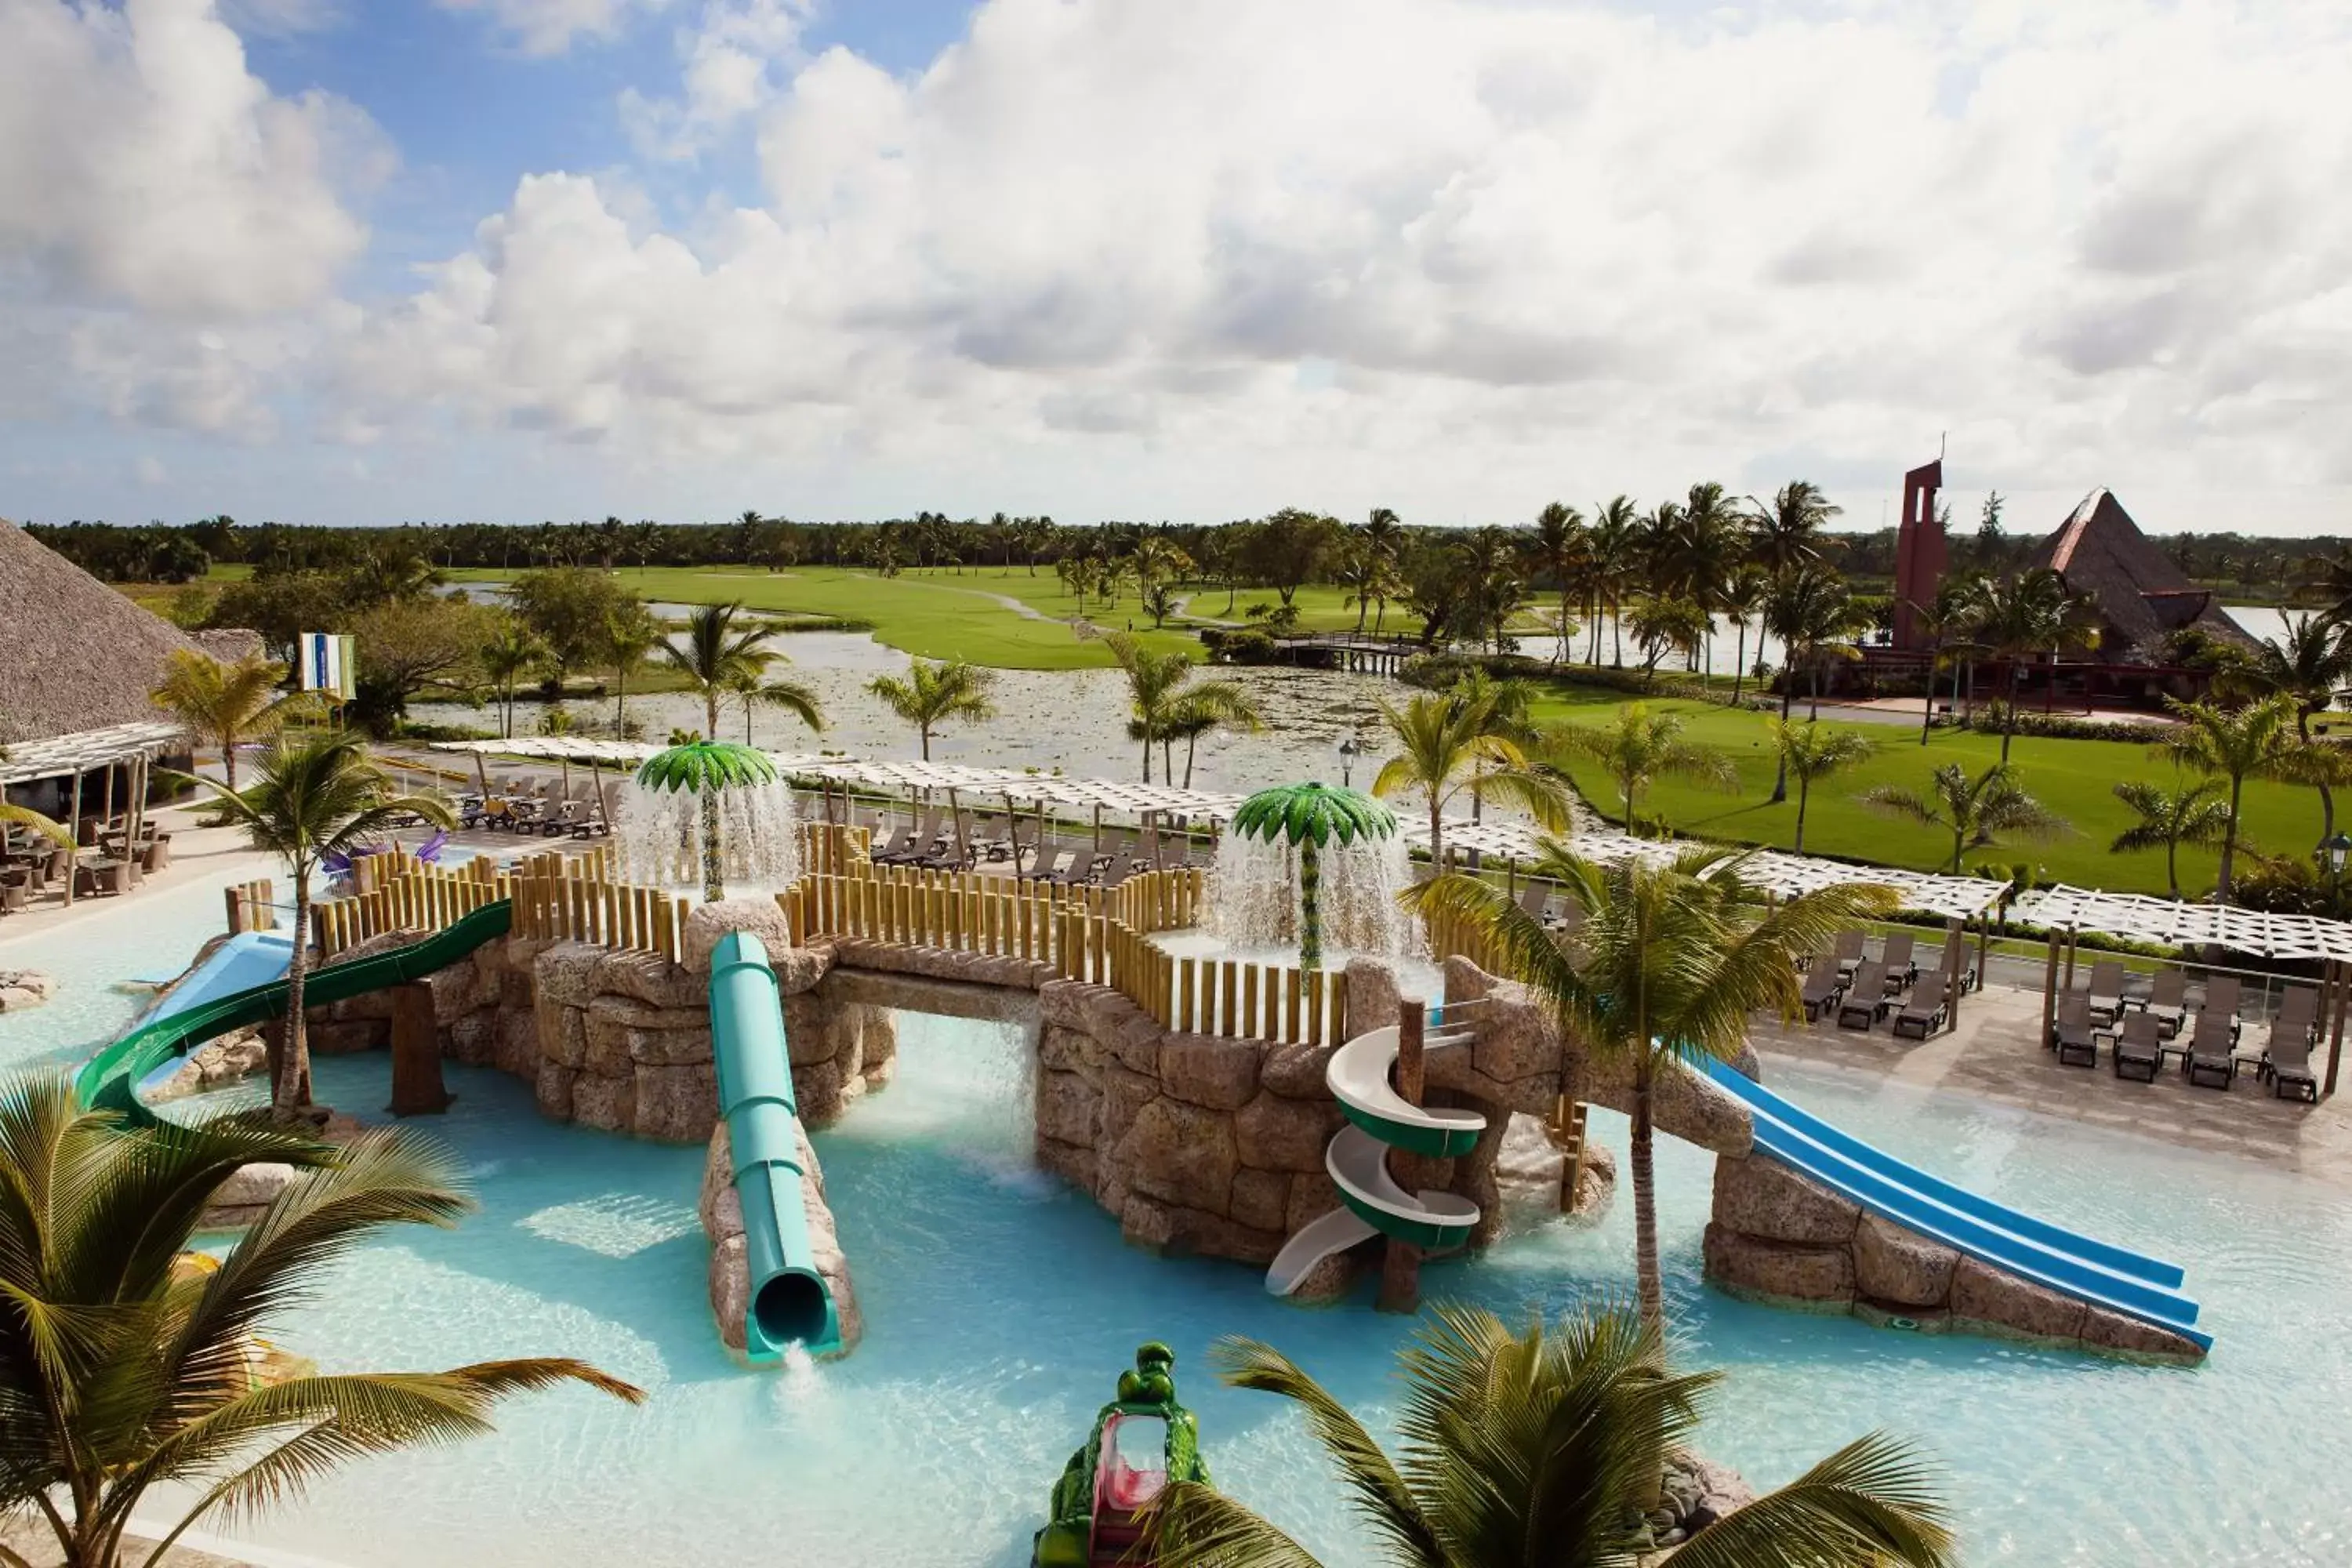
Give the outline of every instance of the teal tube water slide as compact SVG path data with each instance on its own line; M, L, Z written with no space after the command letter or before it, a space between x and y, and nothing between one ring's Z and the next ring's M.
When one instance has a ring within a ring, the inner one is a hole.
M2199 1304L2179 1292L2185 1277L2179 1266L2091 1238L1984 1197L1919 1170L1813 1116L1721 1061L1708 1061L1703 1069L1720 1086L1744 1103L1751 1112L1756 1150L1800 1171L1882 1217L2068 1296L2168 1330L2208 1350L2213 1336L2198 1326Z
M735 1185L740 1200L751 1286L744 1327L747 1357L755 1364L774 1363L794 1342L818 1356L840 1351L840 1325L829 1289L815 1268L803 1192L796 1110L778 984L757 936L736 931L722 937L714 951L709 986L709 1013L721 1110L729 1129Z

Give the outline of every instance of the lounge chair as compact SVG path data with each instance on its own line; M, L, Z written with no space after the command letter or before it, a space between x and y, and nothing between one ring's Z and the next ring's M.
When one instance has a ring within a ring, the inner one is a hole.
M1940 972L1929 976L1929 985L1914 988L1912 996L1899 1006L1892 1025L1892 1032L1896 1038L1908 1037L1923 1041L1946 1027L1948 1021L1948 1005L1947 1001L1947 976Z
M2305 1059L2317 1022L2317 992L2310 986L2289 986L2283 992L2280 1008L2266 1031L2266 1037L2259 1053L2246 1053L2242 1043L2239 1053L2242 1060L2252 1060L2259 1082L2269 1080L2282 1043L2291 1040L2302 1043Z
M2238 1064L2232 1049L2232 1031L2225 1016L2209 1009L2200 1013L2193 1031L2186 1062L2187 1076L2191 1086L2218 1088L2226 1090L2233 1084Z
M2179 1034L2186 1016L2185 1001L2186 974L2181 969L2168 967L2157 972L2153 978L2145 1011L2156 1020L2160 1038L2168 1040Z
M1913 985L1919 978L1919 971L1914 956L1916 939L1912 933L1899 932L1888 936L1884 945L1881 962L1886 973L1886 992L1891 996Z
M1832 955L1832 965L1843 973L1850 973L1862 963L1865 935L1859 930L1851 930L1838 934L1835 939Z
M1816 1022L1826 1012L1833 1012L1846 987L1833 964L1823 964L1807 973L1802 989L1802 1004L1808 1023Z
M2096 1067L2097 1034L2088 998L2071 994L2063 999L2054 1027L2053 1042L2061 1066Z
M1544 919L1551 890L1547 884L1530 880L1521 890L1518 900L1519 909L1530 918L1541 922Z
M2274 1023L2265 1057L2264 1068L2277 1097L2288 1097L2291 1089L2294 1098L2316 1104L2319 1098L2319 1080L2311 1064L2312 1038L2309 1031L2291 1026L2284 1032Z
M887 844L869 855L870 863L879 865L894 864L907 858L912 847L915 832L913 826L902 826L896 829Z
M1030 868L1023 874L1023 879L1036 882L1055 882L1062 880L1062 873L1075 851L1049 835L1034 853Z
M2100 960L2095 963L2090 980L2087 1002L2094 1023L2102 1027L2111 1026L2123 1010L2122 996L2124 968L2119 960Z
M2210 975L2206 983L2204 1003L2200 1015L2210 1013L2226 1021L2232 1041L2242 1032L2239 1016L2242 993L2241 981L2235 975Z
M1850 990L1838 1005L1837 1023L1841 1028L1870 1029L1886 1012L1889 1005L1885 988L1885 974L1883 966L1874 961L1867 961L1857 966Z
M2159 1024L2147 1010L2138 1010L2128 1015L2122 1020L2121 1030L2112 1052L2111 1064L2116 1076L2152 1083L2162 1065L2164 1054Z

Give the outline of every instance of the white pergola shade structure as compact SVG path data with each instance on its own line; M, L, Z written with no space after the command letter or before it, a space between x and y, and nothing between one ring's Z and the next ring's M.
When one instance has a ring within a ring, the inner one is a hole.
M780 759L777 765L788 773L879 789L937 790L1006 796L1024 804L1108 810L1139 816L1181 816L1196 822L1227 821L1244 800L1242 795L1160 785L938 763L842 759Z
M558 761L631 766L642 763L665 748L651 743L575 736L538 736L500 739L432 742L432 750L537 761Z
M2212 945L2268 959L2352 962L2352 923L2302 915L2276 914L2204 903L2190 903L2143 895L2115 893L2063 885L2024 895L2013 909L2016 916L2045 926L2177 946Z
M1958 877L1849 863L1766 849L1748 854L1738 865L1741 884L1782 897L1793 897L1826 887L1876 883L1895 889L1905 909L1963 920L1975 918L1992 906L2008 886L2005 882L1973 877ZM1491 820L1476 823L1449 819L1444 825L1444 840L1449 850L1470 850L1517 863L1532 862L1540 853L1541 830L1522 820ZM1633 858L1663 862L1698 846L1691 841L1645 841L1612 831L1559 837L1570 850L1595 863L1614 864ZM1427 850L1430 837L1426 818L1406 817L1401 822L1408 844Z
M11 743L0 763L0 784L26 784L46 779L73 776L127 761L152 757L185 748L189 740L183 726L166 720L124 723L95 730Z

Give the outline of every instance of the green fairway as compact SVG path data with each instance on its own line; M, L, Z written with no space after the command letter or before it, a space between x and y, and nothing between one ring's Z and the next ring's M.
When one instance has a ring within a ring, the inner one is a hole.
M1099 642L1081 640L1064 619L1076 607L1055 580L1043 574L1030 579L1020 567L1006 577L989 572L903 574L887 579L864 570L812 566L774 573L749 566L717 568L624 568L613 575L647 600L698 604L740 601L751 609L843 617L871 625L877 641L929 659L957 658L998 668L1045 669L1106 667L1113 661ZM1140 633L1153 647L1181 649L1200 658L1201 647L1189 632ZM1112 610L1096 606L1093 619L1106 629L1125 627L1132 598ZM515 575L490 570L466 570L450 574L461 580L499 580ZM1030 618L1000 600L1016 598L1045 618Z
M2024 787L2069 821L2074 831L2050 841L2005 843L1968 854L1964 865L2001 874L2010 864L2032 863L2052 878L2081 885L2162 895L2167 889L2161 850L2112 855L2107 845L2137 819L2111 792L2116 783L2137 777L2171 784L2173 770L2139 744L2019 737L2011 758ZM1878 742L1878 752L1858 766L1815 786L1807 816L1806 850L1928 870L1948 865L1950 839L1942 830L1878 815L1856 798L1880 784L1921 789L1933 767L1958 761L1975 773L1999 760L1999 736L1939 728L1923 749L1916 722L1910 725L1853 724ZM1657 701L1652 707L1686 717L1685 740L1718 748L1731 758L1738 773L1738 793L1718 793L1670 780L1660 781L1642 796L1641 810L1697 836L1792 847L1797 805L1768 803L1776 771L1768 716L1690 701ZM2307 855L2321 836L2317 796L2312 789L2255 781L2246 785L2242 830L2245 841L2269 853ZM1562 688L1548 692L1537 710L1541 721L1601 725L1625 699L1620 693ZM1577 759L1567 766L1586 798L1606 816L1622 816L1615 784L1597 763ZM2183 847L2179 855L2183 892L2192 897L2210 891L2218 866L2218 851Z

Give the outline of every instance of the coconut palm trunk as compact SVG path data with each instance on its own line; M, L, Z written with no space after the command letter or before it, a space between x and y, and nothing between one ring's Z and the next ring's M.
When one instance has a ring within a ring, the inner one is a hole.
M291 868L294 900L293 921L288 966L288 1006L278 1059L272 1066L272 1108L282 1119L296 1116L311 1102L311 1074L307 1038L305 1002L310 916L310 877L311 868L307 862L296 861Z
M1653 1069L1647 1053L1637 1070L1631 1119L1630 1155L1636 1228L1637 1293L1643 1322L1664 1325L1663 1292L1657 1234L1654 1154Z
M2243 774L2231 774L2227 822L2220 858L2216 894L2216 901L2226 906L2230 902L2233 878L2234 852L2238 843Z
M702 870L705 902L716 902L724 898L723 868L719 804L717 790L705 790L699 796Z
M1301 969L1309 972L1319 971L1322 965L1322 922L1319 898L1320 868L1320 848L1311 835L1298 843L1300 900Z

